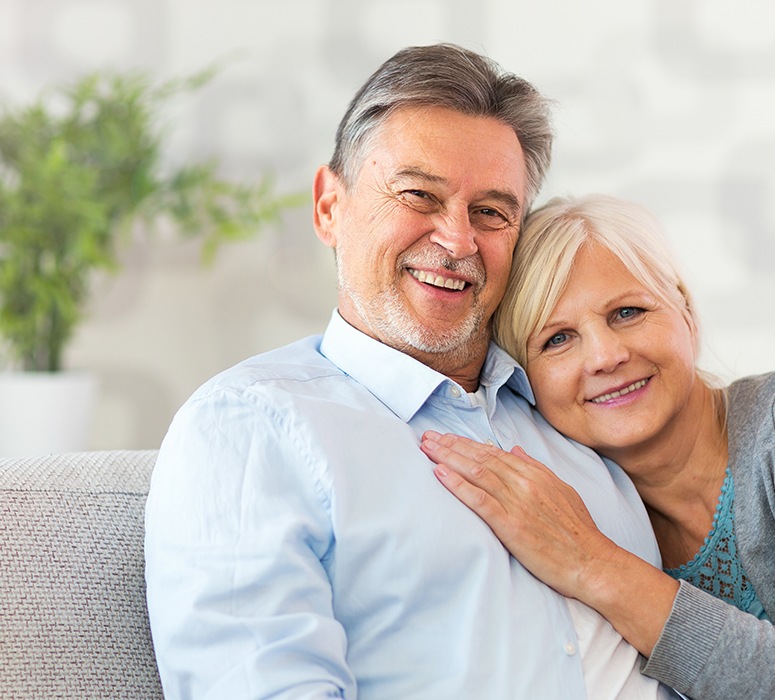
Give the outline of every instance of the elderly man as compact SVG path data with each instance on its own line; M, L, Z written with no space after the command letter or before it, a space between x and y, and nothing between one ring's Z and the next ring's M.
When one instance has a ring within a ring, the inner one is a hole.
M652 562L659 558L643 507L626 478L552 430L534 410L532 393L521 367L491 342L491 317L503 294L520 225L549 165L552 138L546 100L529 84L477 54L449 45L403 49L381 66L355 96L338 129L334 157L314 177L314 226L320 240L335 251L339 282L338 306L325 333L248 360L205 383L179 411L162 446L148 501L147 544L148 597L154 642L165 692L171 698L343 698L367 700L662 698L671 692L638 673L638 655L599 615L538 582L505 550L486 525L440 486L418 444L424 430L451 431L509 449L518 443L579 490L600 528L618 543Z

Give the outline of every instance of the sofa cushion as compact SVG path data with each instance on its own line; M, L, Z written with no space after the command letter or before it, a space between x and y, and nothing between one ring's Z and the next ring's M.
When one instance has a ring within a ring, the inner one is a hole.
M27 698L132 698L163 698L149 631L145 595L143 544L144 534L144 507L156 451L107 451L0 460L0 671L0 697Z

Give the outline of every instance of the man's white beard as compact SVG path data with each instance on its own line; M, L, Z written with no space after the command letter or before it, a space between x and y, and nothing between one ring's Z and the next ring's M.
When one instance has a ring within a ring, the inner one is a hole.
M411 355L415 354L410 349L427 354L447 354L458 353L465 355L472 340L480 337L487 331L482 327L485 322L483 309L478 304L475 296L473 309L457 326L441 331L430 330L420 319L413 318L402 299L397 286L393 285L376 296L369 299L363 299L361 294L350 287L339 260L337 266L338 281L340 294L347 297L356 310L361 320L367 325L369 334L390 346Z

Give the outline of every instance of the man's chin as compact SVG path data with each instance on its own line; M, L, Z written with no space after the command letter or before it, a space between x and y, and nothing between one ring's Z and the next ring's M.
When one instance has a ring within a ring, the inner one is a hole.
M435 319L400 301L396 295L384 295L365 304L360 303L356 294L350 298L353 303L353 309L360 318L364 326L370 329L369 334L387 345L415 357L419 355L433 356L465 354L472 351L478 353L483 345L487 346L490 337L489 326L484 324L480 315L475 312L463 319L453 319L447 322L437 318Z
M481 347L489 344L489 332L483 333L479 327L470 328L474 324L470 324L462 328L437 330L419 325L414 328L406 328L405 332L396 334L407 346L412 348L416 351L428 355L453 355L466 354L472 351L478 352Z

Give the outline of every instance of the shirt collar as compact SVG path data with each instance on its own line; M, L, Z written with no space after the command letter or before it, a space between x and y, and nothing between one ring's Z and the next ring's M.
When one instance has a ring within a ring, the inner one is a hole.
M535 405L535 399L532 388L525 371L512 356L492 341L480 377L480 382L486 386L492 386L496 388L506 385L533 405Z
M324 335L320 348L321 353L346 374L352 377L405 422L409 421L441 385L450 380L445 376L413 358L370 337L348 324L335 309ZM496 390L505 384L534 404L533 394L523 369L502 349L491 343L479 381L486 387L492 387ZM403 378L399 383L396 377Z

